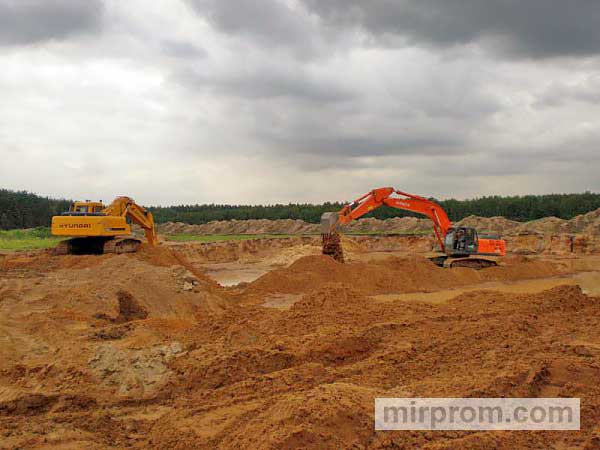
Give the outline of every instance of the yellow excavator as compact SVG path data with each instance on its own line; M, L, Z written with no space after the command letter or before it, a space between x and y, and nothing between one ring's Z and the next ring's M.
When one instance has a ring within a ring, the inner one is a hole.
M152 214L129 197L122 196L115 199L108 207L101 202L83 201L72 202L69 211L52 218L51 233L56 236L68 237L71 238L60 242L54 250L55 255L78 254L130 253L137 251L142 242L139 238L133 236L128 220L141 226L144 230L147 241L152 246L157 246L158 240Z

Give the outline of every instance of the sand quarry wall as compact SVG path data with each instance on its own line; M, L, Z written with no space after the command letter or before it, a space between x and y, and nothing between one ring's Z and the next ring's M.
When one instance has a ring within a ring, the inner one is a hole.
M503 217L486 217L470 216L456 223L460 225L476 227L481 233L505 235L514 235L538 233L545 234L583 234L600 236L600 209L578 216L568 220L552 217L526 222L519 222L510 220ZM170 222L158 225L159 232L163 234L265 234L269 233L284 234L320 234L319 225L291 219L277 220L258 219L254 220L213 221L205 224L193 225L177 222ZM359 219L344 227L342 231L351 232L423 233L431 231L431 220L422 218L406 217L383 220L371 218Z
M457 223L477 228L482 235L497 235L506 239L509 252L522 255L535 254L600 254L600 209L568 220L551 217L523 223L509 220L503 217L493 217L489 218L470 216ZM225 253L230 253L233 261L237 254L253 255L274 246L281 248L299 245L319 246L319 224L311 224L298 220L244 220L216 221L200 225L193 225L181 223L167 223L159 225L159 232L166 235L179 234L283 234L315 235L292 238L278 239L277 245L270 239L260 239L249 241L211 244L194 247L195 256L209 262L215 262L227 260ZM431 251L435 244L431 230L431 222L427 219L408 217L383 220L370 218L357 220L341 230L347 233L357 232L370 233L379 232L393 235L387 236L353 236L349 239L369 251L411 251L424 252Z

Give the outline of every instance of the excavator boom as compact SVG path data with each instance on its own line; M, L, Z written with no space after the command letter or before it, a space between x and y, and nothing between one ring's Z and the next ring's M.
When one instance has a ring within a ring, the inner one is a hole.
M338 225L344 225L367 214L372 211L384 205L392 207L422 214L428 217L432 220L434 231L438 242L443 251L445 251L445 246L444 237L452 226L451 222L443 208L438 204L426 198L396 190L391 187L377 188L358 198L351 203L344 206L338 213L325 213L322 217L321 224L322 234L332 233Z
M124 196L122 197L118 197L106 208L102 212L108 216L123 216L129 218L144 229L147 241L150 245L155 246L158 242L153 217L151 213L141 206L135 203L133 199Z

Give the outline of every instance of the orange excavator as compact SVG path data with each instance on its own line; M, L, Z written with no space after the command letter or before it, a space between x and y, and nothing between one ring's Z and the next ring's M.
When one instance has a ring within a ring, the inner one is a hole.
M498 265L493 257L504 256L506 252L506 244L504 240L496 238L487 238L479 237L477 231L470 227L457 227L453 226L444 209L438 204L423 197L403 192L390 187L375 189L346 205L338 212L328 212L323 214L321 218L321 230L323 241L323 254L329 255L343 263L343 254L340 238L337 227L348 223L384 205L425 215L433 221L433 229L441 252L429 258L436 264L443 267L467 267L479 269Z

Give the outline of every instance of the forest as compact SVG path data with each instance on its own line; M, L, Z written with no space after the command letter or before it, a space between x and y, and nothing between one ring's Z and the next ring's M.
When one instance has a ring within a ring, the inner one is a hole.
M18 229L31 228L50 225L51 217L69 209L70 200L62 200L39 196L25 191L13 191L5 189L0 189L0 229L6 230L11 229Z
M447 212L452 221L456 221L470 215L486 216L503 216L512 220L525 221L551 216L567 219L600 208L600 193L585 192L577 194L560 194L509 196L487 196L465 200L448 199L444 200L437 200ZM215 220L274 219L298 219L313 223L318 223L322 212L339 210L344 205L340 202L327 202L320 204L229 205L208 204L202 205L185 205L161 207L149 207L158 223L172 221L199 224ZM14 191L0 188L0 230L30 228L49 225L52 216L68 210L71 200L44 197L24 191ZM414 214L385 207L374 211L368 217L384 218L409 216Z

